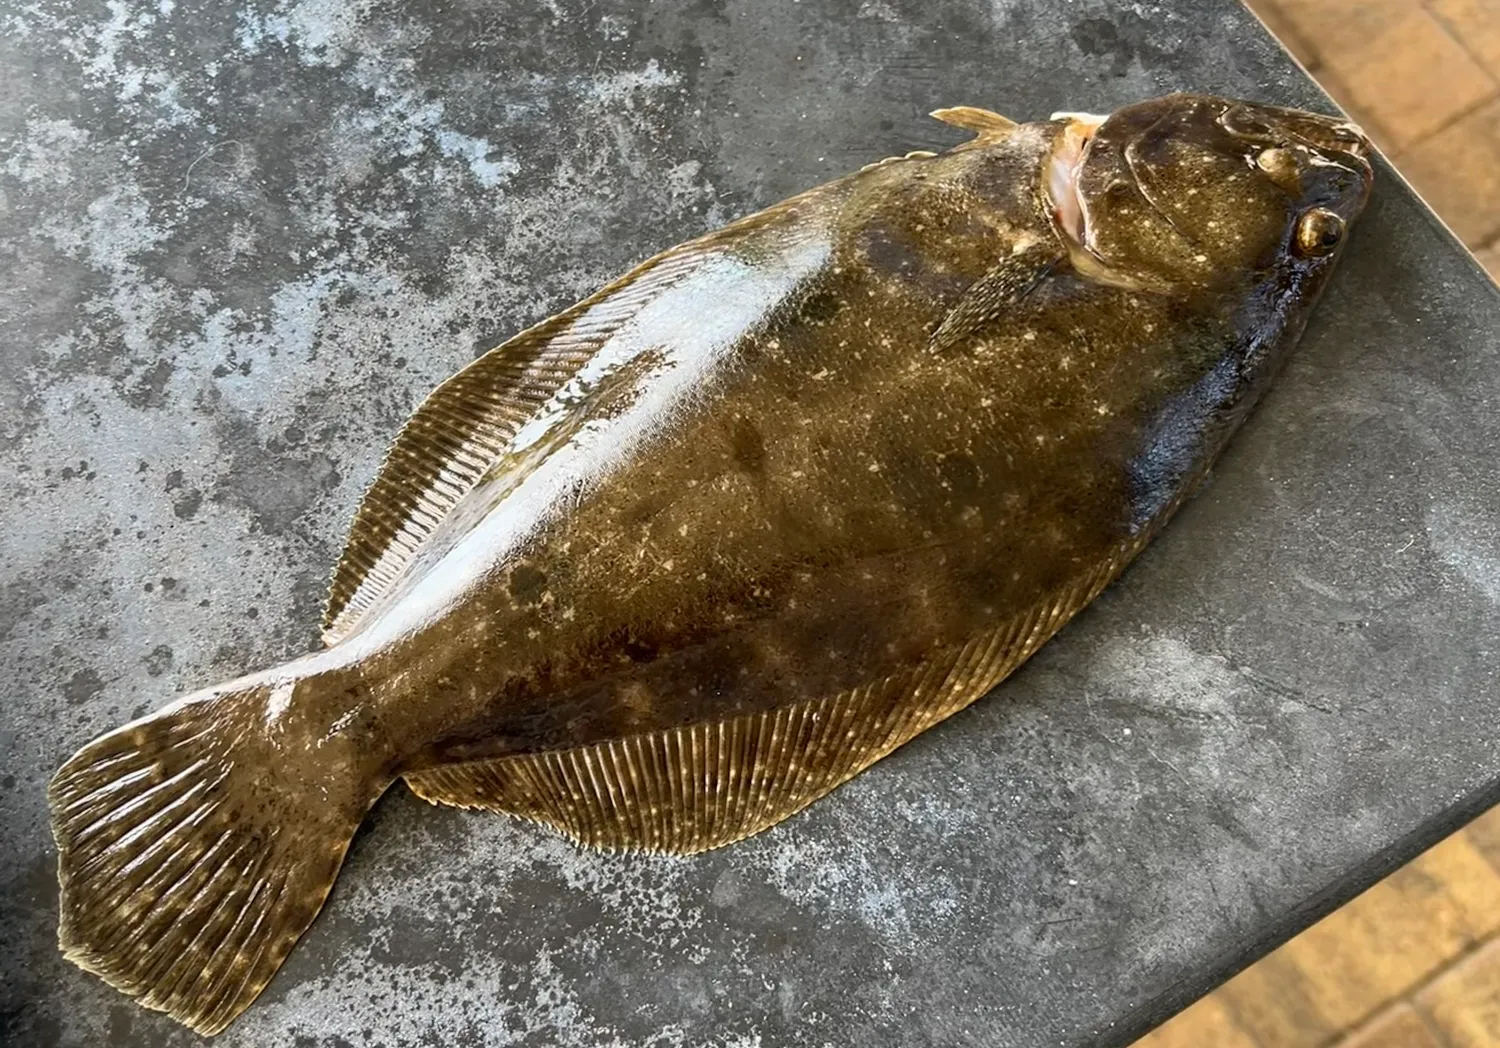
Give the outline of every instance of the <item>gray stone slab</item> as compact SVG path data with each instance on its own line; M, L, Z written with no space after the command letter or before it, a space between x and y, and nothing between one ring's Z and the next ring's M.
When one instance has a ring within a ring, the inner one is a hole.
M483 346L561 307L651 252L876 158L958 139L922 113L966 102L1033 119L1060 108L1097 110L1180 87L1325 108L1328 103L1233 0L1168 3L870 0L356 2L0 0L0 648L6 692L0 715L0 1033L18 1045L191 1045L197 1038L64 963L55 950L56 889L43 786L55 766L86 739L181 692L306 651L341 535L390 435L419 397ZM1301 350L1205 490L1126 578L999 691L791 821L745 844L690 860L598 856L503 818L429 808L397 788L360 834L328 908L260 1001L218 1042L225 1045L762 1045L1121 1045L1500 796L1500 293L1385 166L1372 204Z

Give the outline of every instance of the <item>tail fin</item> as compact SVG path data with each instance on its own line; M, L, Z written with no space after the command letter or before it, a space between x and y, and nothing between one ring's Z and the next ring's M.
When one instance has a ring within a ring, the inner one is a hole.
M372 782L339 782L341 764L309 769L307 749L294 752L271 734L289 690L273 695L271 686L246 679L187 699L99 738L63 764L49 787L53 829L59 851L60 945L66 957L152 1009L160 1010L203 1034L218 1034L261 992L320 909L335 879L350 840L380 788Z

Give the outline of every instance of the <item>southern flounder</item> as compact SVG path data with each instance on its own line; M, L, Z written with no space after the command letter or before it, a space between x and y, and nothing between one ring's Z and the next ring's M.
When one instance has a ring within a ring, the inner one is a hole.
M656 256L586 300L497 346L431 393L400 433L356 516L324 616L325 651L187 697L86 745L59 770L49 789L62 881L60 942L69 959L205 1034L220 1031L259 994L322 905L361 817L397 777L430 802L492 809L549 824L589 845L686 853L732 842L782 820L995 686L1122 571L1202 476L1300 333L1370 189L1365 137L1340 119L1211 97L1176 95L1128 106L1105 118L1072 113L1025 125L967 106L935 113L973 136L944 154L917 153L872 165Z

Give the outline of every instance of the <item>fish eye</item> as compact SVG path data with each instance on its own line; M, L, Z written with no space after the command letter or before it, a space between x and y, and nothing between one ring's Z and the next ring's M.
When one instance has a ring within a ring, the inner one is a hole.
M1322 208L1314 208L1302 215L1298 222L1295 241L1298 253L1309 256L1325 255L1335 249L1343 239L1345 223L1337 214Z

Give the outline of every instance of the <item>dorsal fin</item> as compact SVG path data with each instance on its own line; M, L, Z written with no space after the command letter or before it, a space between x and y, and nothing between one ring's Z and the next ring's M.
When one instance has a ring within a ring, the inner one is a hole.
M973 132L982 139L995 140L1006 137L1018 126L1016 122L992 111L968 106L958 106L934 110L930 114L933 118L956 127Z
M901 156L888 157L863 166L859 171L863 172L905 160L924 159L935 157L937 155L931 151L923 150L913 150Z
M504 458L519 430L556 396L605 343L655 299L698 270L707 261L731 251L756 231L796 218L799 207L827 189L825 185L653 257L583 301L517 335L478 358L431 392L402 427L356 512L346 545L336 568L322 622L322 638L329 646L351 633L364 616L394 588L453 510Z

